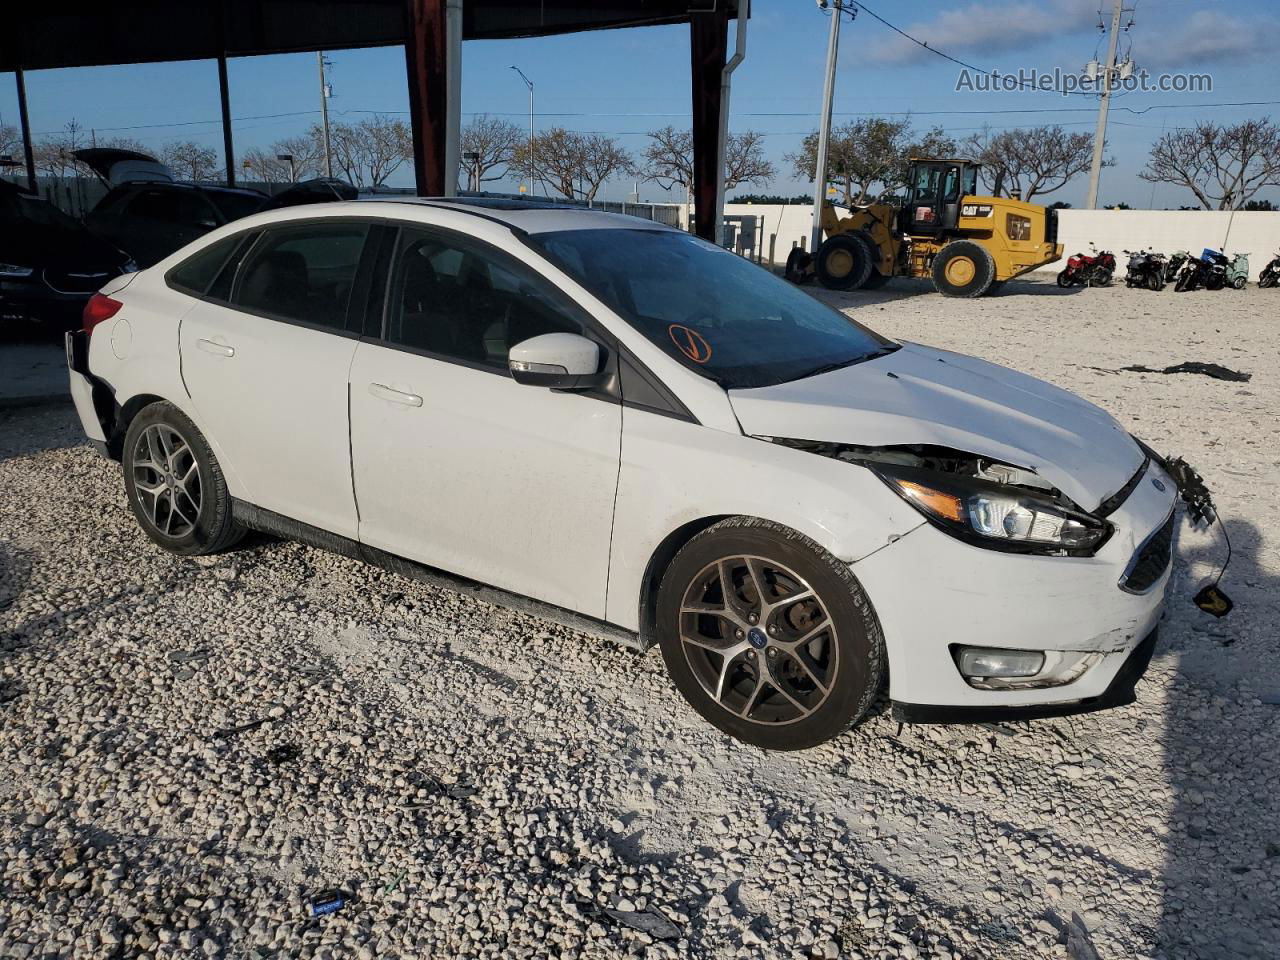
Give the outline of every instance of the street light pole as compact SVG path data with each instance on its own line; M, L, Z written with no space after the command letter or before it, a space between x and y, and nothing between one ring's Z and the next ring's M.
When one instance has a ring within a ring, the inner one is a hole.
M825 80L815 170L815 180L810 249L815 255L821 240L821 230L822 206L825 200L827 178L826 173L829 140L832 118L834 90L837 64L840 23L843 13L842 0L832 0L831 23L828 41ZM822 7L827 4L822 0Z
M529 196L533 195L536 170L534 156L535 118L534 107L534 84L518 67L512 64L511 69L516 71L527 86L529 93Z
M323 51L317 51L321 97L324 163L326 177L333 178L330 142L330 130L327 103L329 93L325 78L325 63Z

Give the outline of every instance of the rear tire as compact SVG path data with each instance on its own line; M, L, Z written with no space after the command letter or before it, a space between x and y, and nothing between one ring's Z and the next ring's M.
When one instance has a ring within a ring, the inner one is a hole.
M1165 285L1163 278L1163 274L1159 272L1152 272L1147 277L1147 286L1152 291L1159 291L1163 289Z
M1232 282L1232 288L1236 290L1244 290L1247 284L1247 278L1243 276L1236 276Z
M965 240L955 240L946 244L933 259L932 272L935 288L946 297L973 298L982 296L995 280L995 265L993 259L986 249L974 242Z
M215 553L227 549L241 538L245 532L233 519L230 495L222 472L208 444L193 423L173 405L162 401L147 406L134 417L127 430L121 459L128 501L137 521L149 538L165 549L178 555L193 556Z
M1068 269L1065 268L1058 273L1056 279L1057 285L1061 288L1068 288L1072 286L1074 282L1073 278Z
M664 662L675 685L691 706L716 727L737 739L769 750L797 750L814 746L841 734L865 715L882 685L886 659L882 632L873 607L849 568L799 532L759 518L737 517L722 521L699 534L680 550L665 573L658 594L657 623Z
M785 278L795 284L800 285L813 280L812 264L813 258L807 251L799 247L794 247L788 255L784 271Z
M846 234L841 234L829 238L820 246L816 254L815 267L817 277L824 287L835 290L853 290L863 286L874 266L865 245L858 237Z

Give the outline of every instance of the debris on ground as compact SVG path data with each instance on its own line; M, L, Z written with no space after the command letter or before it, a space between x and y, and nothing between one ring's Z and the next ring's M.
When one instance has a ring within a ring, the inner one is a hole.
M605 909L603 913L620 923L647 934L657 940L666 940L679 938L680 929L670 921L656 912L614 909Z
M232 738L259 728L269 722L273 718L269 717L263 717L237 726L215 730L212 735L212 738L218 740Z
M311 896L308 901L309 912L312 917L317 917L331 914L341 909L346 904L347 898L342 891L335 889L326 889Z
M1216 363L1195 361L1188 361L1162 368L1154 368L1139 364L1134 364L1114 369L1096 367L1090 368L1107 372L1135 372L1165 374L1195 374L1229 382L1250 382L1252 374L1231 369Z

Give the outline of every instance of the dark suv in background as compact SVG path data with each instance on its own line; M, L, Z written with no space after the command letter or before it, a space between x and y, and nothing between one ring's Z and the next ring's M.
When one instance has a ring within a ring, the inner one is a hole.
M0 181L0 333L12 333L37 327L64 328L79 326L82 310L89 297L111 279L138 268L129 255L107 241L90 233L80 222L34 194L9 182Z
M357 191L349 185L337 180L310 181L296 185L272 198L255 190L176 182L168 168L146 154L115 148L93 148L76 151L75 158L90 167L110 190L85 218L89 231L129 252L141 267L150 266L211 230L261 210L303 202L356 199Z

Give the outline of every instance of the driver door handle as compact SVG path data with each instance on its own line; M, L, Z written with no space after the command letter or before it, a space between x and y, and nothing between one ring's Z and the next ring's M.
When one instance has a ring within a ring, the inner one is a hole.
M198 339L197 344L198 348L205 352L218 356L230 358L234 356L235 352L234 348L228 345L219 343L206 339Z
M368 391L373 396L391 402L414 407L421 407L424 399L418 395L397 390L382 384L374 382L369 384Z

